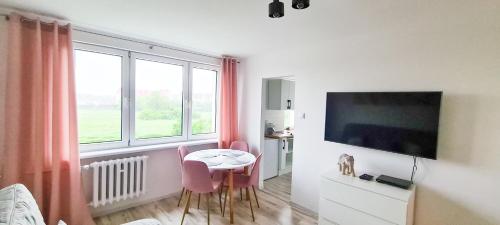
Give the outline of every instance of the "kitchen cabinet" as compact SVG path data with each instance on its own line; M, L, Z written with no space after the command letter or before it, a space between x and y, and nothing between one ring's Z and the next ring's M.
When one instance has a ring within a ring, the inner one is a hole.
M292 171L293 150L293 138L280 138L279 141L279 168L278 175L281 175L289 173Z
M296 82L282 79L270 79L267 83L267 110L293 110L295 105L295 83Z
M267 138L265 140L263 159L263 176L264 180L274 177L278 176L279 166L279 139Z

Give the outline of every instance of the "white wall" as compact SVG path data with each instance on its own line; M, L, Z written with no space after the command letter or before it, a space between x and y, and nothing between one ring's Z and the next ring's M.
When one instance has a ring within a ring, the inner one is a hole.
M293 110L264 110L264 117L263 119L269 123L273 123L274 127L276 131L282 131L286 128L288 127L292 129L294 128L293 120L294 112Z
M285 111L283 110L264 110L264 118L268 123L272 123L273 124L276 131L279 131L284 130L285 126Z
M407 1L398 3L406 12L399 12L395 15L412 15L404 18L395 17L388 20L401 20L395 25L359 29L359 35L346 37L334 36L328 42L302 43L287 43L288 48L270 50L267 54L254 56L247 59L245 80L241 80L244 87L241 115L241 134L253 148L261 148L261 124L255 122L261 119L261 97L254 94L261 92L263 78L294 75L296 82L295 137L292 188L292 201L304 207L317 211L318 205L320 173L335 168L335 161L341 153L354 154L358 175L364 172L377 173L409 178L412 165L412 157L328 142L323 141L326 91L411 91L442 90L444 94L439 137L438 160L419 160L419 168L416 179L417 187L416 225L500 224L500 22L500 3L496 1ZM350 21L344 21L347 27ZM302 119L303 112L307 118ZM288 41L284 38L279 41Z

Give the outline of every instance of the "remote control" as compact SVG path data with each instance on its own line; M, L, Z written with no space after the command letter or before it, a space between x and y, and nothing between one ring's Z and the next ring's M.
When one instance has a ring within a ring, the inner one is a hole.
M363 180L371 181L373 178L373 176L368 174L364 174L359 177L359 178Z

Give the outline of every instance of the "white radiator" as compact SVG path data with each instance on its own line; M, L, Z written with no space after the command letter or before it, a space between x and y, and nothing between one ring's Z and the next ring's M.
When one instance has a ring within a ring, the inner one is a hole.
M147 160L148 156L140 156L134 157L96 162L83 166L82 168L87 170L92 169L93 177L93 190L91 206L96 207L131 198L137 197L145 193L146 189L146 178Z

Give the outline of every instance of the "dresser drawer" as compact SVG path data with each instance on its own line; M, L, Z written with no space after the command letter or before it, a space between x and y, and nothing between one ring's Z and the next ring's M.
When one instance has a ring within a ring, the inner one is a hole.
M407 210L407 202L367 190L322 178L321 183L321 198L328 199L347 207L352 208L370 215L376 215L376 217L397 224L406 224Z
M327 199L321 198L320 200L319 221L319 225L394 225L396 224L370 215L348 207L342 205Z

